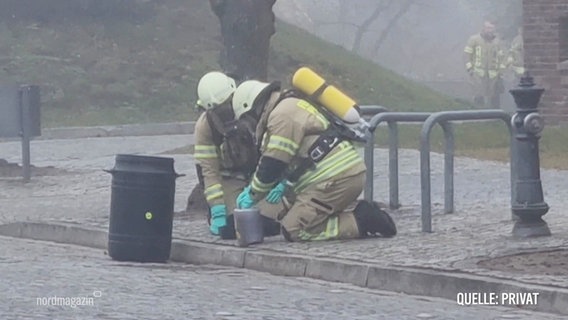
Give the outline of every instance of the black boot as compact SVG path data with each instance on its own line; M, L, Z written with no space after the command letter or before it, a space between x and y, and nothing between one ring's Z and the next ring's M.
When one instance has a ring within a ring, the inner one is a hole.
M265 236L267 237L279 235L280 234L281 226L279 222L269 218L261 215L263 226L264 237Z
M355 217L361 236L364 237L378 233L384 237L391 237L395 236L397 232L396 225L388 213L382 210L376 202L371 203L365 200L361 200L357 205L354 212Z
M236 238L236 233L235 228L234 219L233 215L228 215L227 218L226 225L223 227L219 228L219 232L221 239L226 240L235 240Z

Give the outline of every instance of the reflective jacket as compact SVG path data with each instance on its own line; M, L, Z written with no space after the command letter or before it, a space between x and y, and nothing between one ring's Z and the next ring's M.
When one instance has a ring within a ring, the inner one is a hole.
M288 172L294 171L308 156L308 150L319 136L330 127L330 123L316 108L306 101L292 97L283 99L276 104L280 93L273 93L267 103L258 125L256 135L262 139L261 150L261 157L270 157L282 161L288 165ZM338 175L349 172L355 175L365 171L365 166L362 158L356 150L350 141L342 141L334 148L320 161L312 168L303 173L294 184L293 190L296 194L315 184L336 179ZM262 199L267 192L273 187L273 183L262 183L255 172L251 184L253 193L257 199Z
M466 70L473 70L473 74L479 77L487 77L493 79L500 75L506 67L504 63L504 54L500 46L500 44L497 38L488 41L479 34L470 37L464 50L466 58Z
M244 131L240 130L239 133L233 132L228 138L224 138L213 126L208 120L207 112L204 112L198 119L195 125L195 140L194 157L197 163L201 168L201 178L203 185L205 198L210 206L224 203L223 198L224 194L222 186L222 179L225 177L247 181L250 177L252 170L256 165L257 159L254 155L257 154L253 131L256 121L251 129L245 130L246 134L238 135ZM239 155L248 155L252 159L234 157L238 154L232 153L237 149ZM238 161L242 162L251 163L244 168ZM244 129L244 121L240 121L240 127Z
M525 71L524 67L523 46L523 37L519 34L513 39L511 43L511 47L509 51L508 60L508 64L516 75L522 75Z
M223 196L224 195L221 183L222 179L221 172L222 166L222 162L220 158L220 153L217 146L214 144L212 131L207 120L206 113L202 113L196 122L194 131L195 137L194 157L197 164L201 166L202 171L205 197L209 205L212 206L219 204L224 204Z

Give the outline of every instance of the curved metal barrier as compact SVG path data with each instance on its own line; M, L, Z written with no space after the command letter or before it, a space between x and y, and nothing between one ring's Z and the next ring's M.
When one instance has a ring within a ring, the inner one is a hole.
M377 105L362 105L360 106L359 107L359 113L365 117L366 116L373 116L379 113L386 112L389 110L385 107Z
M511 123L511 116L507 113L501 110L470 110L466 111L452 111L438 112L433 114L427 118L423 125L420 141L420 160L421 182L421 210L422 232L432 232L431 219L431 192L430 169L430 134L433 127L439 123L444 130L445 144L445 167L444 174L445 182L444 186L445 190L445 194L444 213L450 213L454 211L454 183L453 179L454 175L454 139L452 127L447 121L458 121L503 120L509 129L510 137L511 199L514 199L515 163L513 157L513 149L515 145Z
M423 122L433 113L409 112L383 112L372 117L369 123L369 127L366 133L366 141L364 158L367 169L366 174L366 182L364 190L364 200L373 201L374 183L373 185L374 167L374 157L375 137L374 133L378 125L383 122L387 122L389 131L389 206L392 210L400 207L399 200L398 177L398 131L397 122Z

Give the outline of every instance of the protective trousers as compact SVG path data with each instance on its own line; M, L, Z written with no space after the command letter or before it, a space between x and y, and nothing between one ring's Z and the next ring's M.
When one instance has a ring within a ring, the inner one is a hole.
M493 109L497 109L500 108L500 96L503 91L503 85L501 77L489 78L488 76L480 77L474 74L471 78L471 83L473 88L474 94L474 101L477 107Z
M284 235L288 241L312 241L359 238L360 234L354 214L357 197L361 194L365 181L365 171L354 175L348 171L339 177L310 186L297 195L286 214L281 220Z

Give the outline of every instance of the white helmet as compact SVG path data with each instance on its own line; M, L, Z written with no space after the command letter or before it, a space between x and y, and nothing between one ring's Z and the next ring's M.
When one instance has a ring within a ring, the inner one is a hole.
M258 96L270 83L261 82L256 80L249 80L245 81L238 86L233 95L232 101L232 105L235 116L235 119L239 119L243 114L251 110L253 106L254 101Z
M228 100L235 91L236 87L235 80L221 72L215 71L206 74L199 80L197 88L198 101L199 105L207 110L224 103Z

